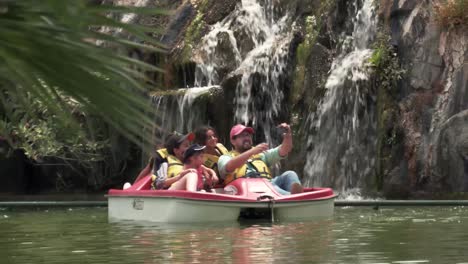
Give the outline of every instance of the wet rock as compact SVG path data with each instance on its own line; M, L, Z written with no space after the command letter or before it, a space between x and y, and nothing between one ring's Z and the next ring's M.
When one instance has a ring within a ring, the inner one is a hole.
M214 61L215 65L219 65L218 76L224 76L228 73L235 69L236 65L236 56L231 42L230 42L228 33L224 32L220 32L218 35L218 44L216 47L214 56L215 60Z
M265 1L272 2L274 3L274 8L273 12L276 18L282 17L287 13L294 17L301 17L316 14L322 5L329 4L326 2L333 2L329 0L323 1L299 0L260 0L260 2L263 6Z
M355 11L350 7L353 5L348 4L348 1L344 0L338 0L334 5L332 12L326 20L327 26L331 32L336 33L342 32L347 35L351 35L353 30L353 25L352 21L351 16Z
M214 24L222 20L234 10L236 5L241 1L239 0L211 0L210 2L205 5L209 6L208 10L205 13L205 22L210 25Z
M231 72L238 66L236 62L237 60L235 50L229 38L229 34L226 32L219 32L216 37L216 46L208 51L206 49L198 48L193 51L194 55L190 58L194 63L201 64L209 62L208 65L215 65L217 66L212 68L213 72L212 73L215 80L222 80ZM207 81L202 80L202 85L208 85Z
M392 11L393 18L393 23L398 25L398 27L391 28L396 31L396 43L403 62L408 66L409 72L408 81L412 89L431 89L434 82L439 79L444 66L443 67L442 59L438 51L440 31L435 25L430 23L430 13L427 11L431 8L422 2L414 6L409 6L412 1L404 1L399 8Z
M233 106L233 97L229 97L225 94L223 89L217 89L209 98L207 105L209 111L207 111L209 123L214 125L218 133L220 142L223 142L226 147L230 149L230 143L229 134L231 127L234 122L233 118L234 116L232 112Z
M434 158L437 165L437 169L432 176L433 185L436 190L454 192L464 192L468 191L468 110L466 110L452 117L444 123L441 129L439 138L436 143L436 149Z
M193 6L188 2L186 2L177 8L175 12L167 26L166 33L163 37L161 41L164 44L171 46L179 39L183 36L183 31L187 24L192 19L196 12Z
M308 104L312 105L314 99L320 98L323 94L323 87L325 83L327 77L328 69L330 69L332 61L331 51L322 45L318 43L312 47L310 55L307 66L307 72L304 83L304 87L307 87L304 98L306 98Z
M404 158L407 162L408 169L407 167L411 187L415 188L422 177L423 177L420 162L421 164L421 158L424 156L425 144L429 130L431 120L427 118L424 118L426 112L430 112L433 106L435 94L430 91L420 91L412 94L399 103L399 107L400 115L399 126L403 128L404 136Z
M409 182L405 172L400 169L406 166L400 166L393 169L387 176L387 178L383 186L383 194L386 199L408 199L411 194L411 190Z
M322 21L325 21L324 23L321 23L321 28L320 26L319 32L316 39L316 42L322 45L329 50L331 50L336 43L335 44L329 31L329 28L327 24L326 21L326 17L321 17Z
M403 80L398 84L396 99L399 104L399 125L403 134L403 159L406 163L399 163L393 160L393 167L398 168L407 175L407 182L412 193L433 193L447 191L463 191L467 188L464 178L466 164L458 149L463 146L465 129L460 120L465 120L458 114L468 108L467 82L468 72L466 64L467 58L468 36L467 31L459 28L448 29L440 28L434 21L434 11L433 4L428 1L402 0L381 0L379 13L391 32L393 44L402 64L402 68L407 69L407 73Z
M234 35L238 43L238 45L239 51L242 57L245 58L246 54L252 50L254 48L255 44L249 35L245 28L244 28L239 27L234 30Z
M229 98L234 98L235 96L235 91L237 87L237 85L240 81L242 77L242 74L240 73L230 73L221 83L221 87L223 88L225 95L229 96L233 96Z
M459 112L468 108L468 32L462 28L442 33L440 38L439 51L443 59L445 67L441 78L443 81L440 88L441 95L440 106L444 108L447 117L451 116Z

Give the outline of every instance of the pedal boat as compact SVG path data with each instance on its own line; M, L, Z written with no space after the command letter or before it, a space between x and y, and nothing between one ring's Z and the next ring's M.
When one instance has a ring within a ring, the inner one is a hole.
M317 218L332 217L334 209L334 200L336 196L331 188L305 188L303 193L288 195L282 195L277 192L269 180L261 178L239 178L222 188L213 189L213 192L198 192L163 190L151 190L151 176L146 176L132 186L124 190L112 189L108 191L108 215L110 221L132 220L171 223L188 223L236 221L240 218L249 217L257 218L264 217L273 221L306 220ZM225 190L231 190L229 195Z

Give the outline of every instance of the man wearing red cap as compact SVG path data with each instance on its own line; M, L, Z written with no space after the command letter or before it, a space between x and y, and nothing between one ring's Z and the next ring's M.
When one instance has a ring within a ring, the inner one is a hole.
M234 149L229 154L220 156L218 166L220 174L226 184L233 181L238 178L243 177L262 177L270 179L278 192L284 195L303 192L303 188L297 175L294 171L287 171L280 175L275 177L272 176L269 167L280 161L283 158L287 156L292 149L292 134L289 124L283 123L277 127L284 130L282 144L275 148L269 149L267 143L262 143L253 147L252 135L254 134L254 129L240 124L235 125L230 132L230 139Z

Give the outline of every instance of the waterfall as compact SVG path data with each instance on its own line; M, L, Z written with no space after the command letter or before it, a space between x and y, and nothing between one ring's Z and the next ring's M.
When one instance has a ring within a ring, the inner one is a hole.
M285 71L289 47L292 37L291 20L288 14L275 19L274 8L272 1L262 1L263 6L256 0L242 0L233 12L221 21L212 26L209 33L203 37L199 49L199 53L196 59L198 61L195 76L195 86L220 84L220 72L230 64L228 76L238 76L241 80L237 83L235 99L235 122L249 124L262 130L264 134L258 133L256 134L269 143L276 116L277 117L279 113L283 96L280 85L280 77ZM232 53L226 58L228 52Z
M218 86L207 86L205 87L184 88L175 90L170 93L162 93L153 95L151 99L154 107L156 131L153 133L156 137L155 141L161 143L168 134L174 131L181 133L185 133L193 130L198 126L206 124L206 111L207 113L206 104L197 104L197 108L193 106L201 96L207 95L221 88Z
M339 190L344 190L361 186L366 177L373 175L376 152L376 126L374 110L375 106L373 99L367 92L368 83L366 83L368 76L366 70L366 62L372 54L370 47L376 33L377 20L373 0L364 0L361 6L354 0L353 7L355 16L353 20L353 28L352 35L343 36L339 54L333 61L325 87L326 92L318 107L317 111L308 116L309 132L310 136L307 145L309 149L304 170L306 180L305 184L309 186L333 186Z

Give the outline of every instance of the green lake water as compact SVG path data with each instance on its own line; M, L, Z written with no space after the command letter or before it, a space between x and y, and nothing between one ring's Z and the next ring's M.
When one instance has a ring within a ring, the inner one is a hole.
M19 210L0 209L0 263L217 263L468 263L468 208L460 207L400 208L382 208L376 211L369 207L363 208L350 207L336 209L334 217L330 219L304 222L272 223L255 221L196 225L177 225L129 222L108 223L106 208L91 208Z

